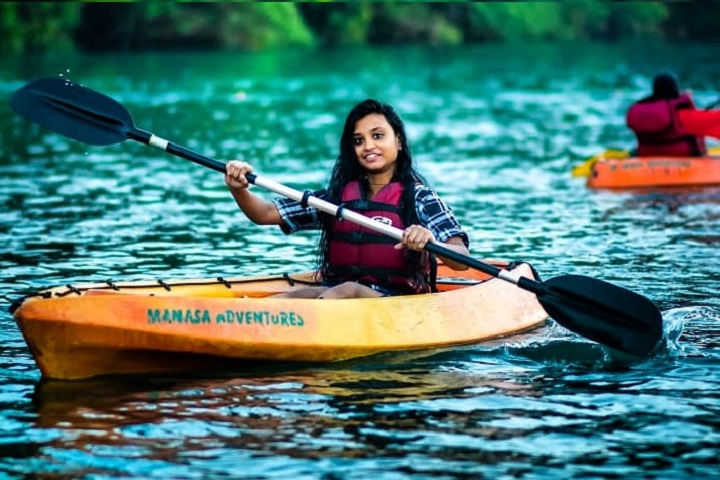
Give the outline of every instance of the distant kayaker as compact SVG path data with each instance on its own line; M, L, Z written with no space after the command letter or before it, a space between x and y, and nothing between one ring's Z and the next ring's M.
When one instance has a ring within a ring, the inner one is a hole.
M653 94L634 103L628 109L626 116L627 125L634 132L637 139L637 156L676 156L680 157L695 156L702 156L707 152L703 137L689 134L682 125L678 112L683 109L697 110L689 91L681 92L679 83L676 77L668 72L653 77Z
M433 262L428 252L422 250L428 242L435 242L468 256L469 237L460 226L452 211L414 168L403 121L392 107L372 99L367 99L356 105L347 116L340 143L340 151L327 188L311 193L317 197L403 230L402 242L397 241L347 221L341 221L314 208L286 198L278 198L268 201L248 191L249 183L245 175L254 169L245 161L235 160L227 162L225 181L239 207L252 222L262 225L279 225L287 235L301 230L321 229L318 273L322 279L322 286L312 286L282 295L306 298L357 298L431 292ZM467 265L443 258L445 264L456 270L466 270Z

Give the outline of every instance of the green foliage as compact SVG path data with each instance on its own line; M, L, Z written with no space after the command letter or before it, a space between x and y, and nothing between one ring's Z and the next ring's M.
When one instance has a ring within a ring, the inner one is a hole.
M419 42L440 45L457 44L463 42L463 34L459 27L451 23L441 9L436 9L431 5L420 3L402 3L389 2L375 4L374 15L377 27L375 33L369 39L376 43Z
M78 30L77 40L82 47L89 50L108 50L125 48L135 50L166 49L220 49L255 50L291 45L314 45L314 37L303 21L294 3L248 3L222 2L200 3L154 2L128 4L86 5L83 10L84 23Z
M52 44L54 51L65 51L73 49L72 33L79 19L78 10L74 4L62 3L43 3L29 2L25 3L0 3L0 52L5 53L38 52L44 51Z
M470 27L475 38L509 41L562 40L591 39L619 39L640 36L663 37L663 22L669 15L668 6L659 2L609 2L598 0L575 0L571 2L511 2L475 3L471 5L470 18Z
M572 29L564 20L563 13L566 9L563 4L551 2L516 2L512 3L500 2L493 3L472 3L470 13L470 26L473 37L509 41L548 40L555 39L568 39L572 37Z
M594 0L577 0L569 3L563 13L562 21L569 32L567 39L605 38L609 30L608 20L615 5L609 2Z
M358 44L417 43L443 45L489 41L515 42L591 40L611 40L642 37L720 38L720 2L614 2L602 0L575 0L560 2L362 2L309 1L305 2L132 2L48 2L0 3L0 53L59 51L75 48L82 50L216 49L255 50L296 46Z
M352 15L342 14L338 12L331 15L329 21L329 28L337 32L336 38L338 44L363 44L367 40L369 28L372 21L372 8L370 4L365 3L363 4L349 4L348 7L353 10Z
M373 19L373 6L370 2L354 3L346 2L340 3L304 2L297 5L305 21L321 45L329 46L340 45L351 45L366 44Z
M614 27L617 31L622 32L621 37L637 37L650 35L660 37L663 33L663 21L669 17L668 5L656 2L628 2L615 5L613 11L613 19Z
M14 4L4 3L0 3L0 50L4 53L17 53L23 51L23 27L19 18L17 8Z
M291 45L309 46L315 44L315 39L300 15L296 5L292 3L281 3L269 2L267 3L219 4L221 16L218 20L220 27L220 39L223 47L237 47L256 50Z

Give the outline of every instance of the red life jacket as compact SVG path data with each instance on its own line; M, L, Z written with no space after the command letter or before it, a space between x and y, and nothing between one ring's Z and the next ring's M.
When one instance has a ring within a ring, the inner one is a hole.
M329 279L337 281L357 281L364 284L375 285L408 293L427 293L431 291L429 276L430 272L429 254L425 252L412 252L405 249L394 249L397 240L350 222L335 219L333 225L329 242ZM359 182L354 180L346 185L341 196L341 202L344 207L368 217L400 229L406 228L399 212L404 188L400 182L393 182L386 186L371 200L363 199ZM408 257L413 254L421 256L421 271L412 268Z
M694 136L687 133L679 120L678 108L695 108L689 93L684 93L677 98L673 99L662 99L636 102L628 110L626 117L628 127L635 133L638 143L637 156L700 156L706 153L704 138Z

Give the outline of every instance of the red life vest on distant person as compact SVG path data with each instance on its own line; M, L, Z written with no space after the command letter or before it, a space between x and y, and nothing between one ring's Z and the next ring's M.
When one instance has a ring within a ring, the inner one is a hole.
M678 109L685 108L695 108L693 101L688 93L683 93L677 98L670 99L642 100L633 104L628 110L626 117L628 127L635 133L638 143L637 156L703 156L706 152L704 138L691 135L686 132L679 120Z
M351 222L334 219L329 244L329 268L328 277L333 280L346 281L357 281L364 284L380 286L408 293L427 293L431 291L429 280L430 270L429 256L427 252L411 252L406 249L395 250L398 240L373 231ZM399 213L404 188L400 182L393 182L386 186L370 200L363 199L358 180L346 185L340 197L343 207L400 229L406 228ZM407 256L412 254L421 254L421 271L412 268Z

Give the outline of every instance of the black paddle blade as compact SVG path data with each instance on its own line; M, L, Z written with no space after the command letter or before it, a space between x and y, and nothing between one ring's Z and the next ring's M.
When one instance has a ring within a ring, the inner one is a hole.
M35 80L16 91L11 98L10 105L15 112L29 120L57 133L88 144L102 146L118 143L127 139L126 133L134 128L132 119L129 113L121 104L109 97L61 78L55 77Z
M662 315L658 308L648 299L636 293L604 281L579 275L563 275L544 282L542 291L537 294L539 301L551 318L570 330L597 342L626 353L639 356L647 356L655 349L663 336Z

